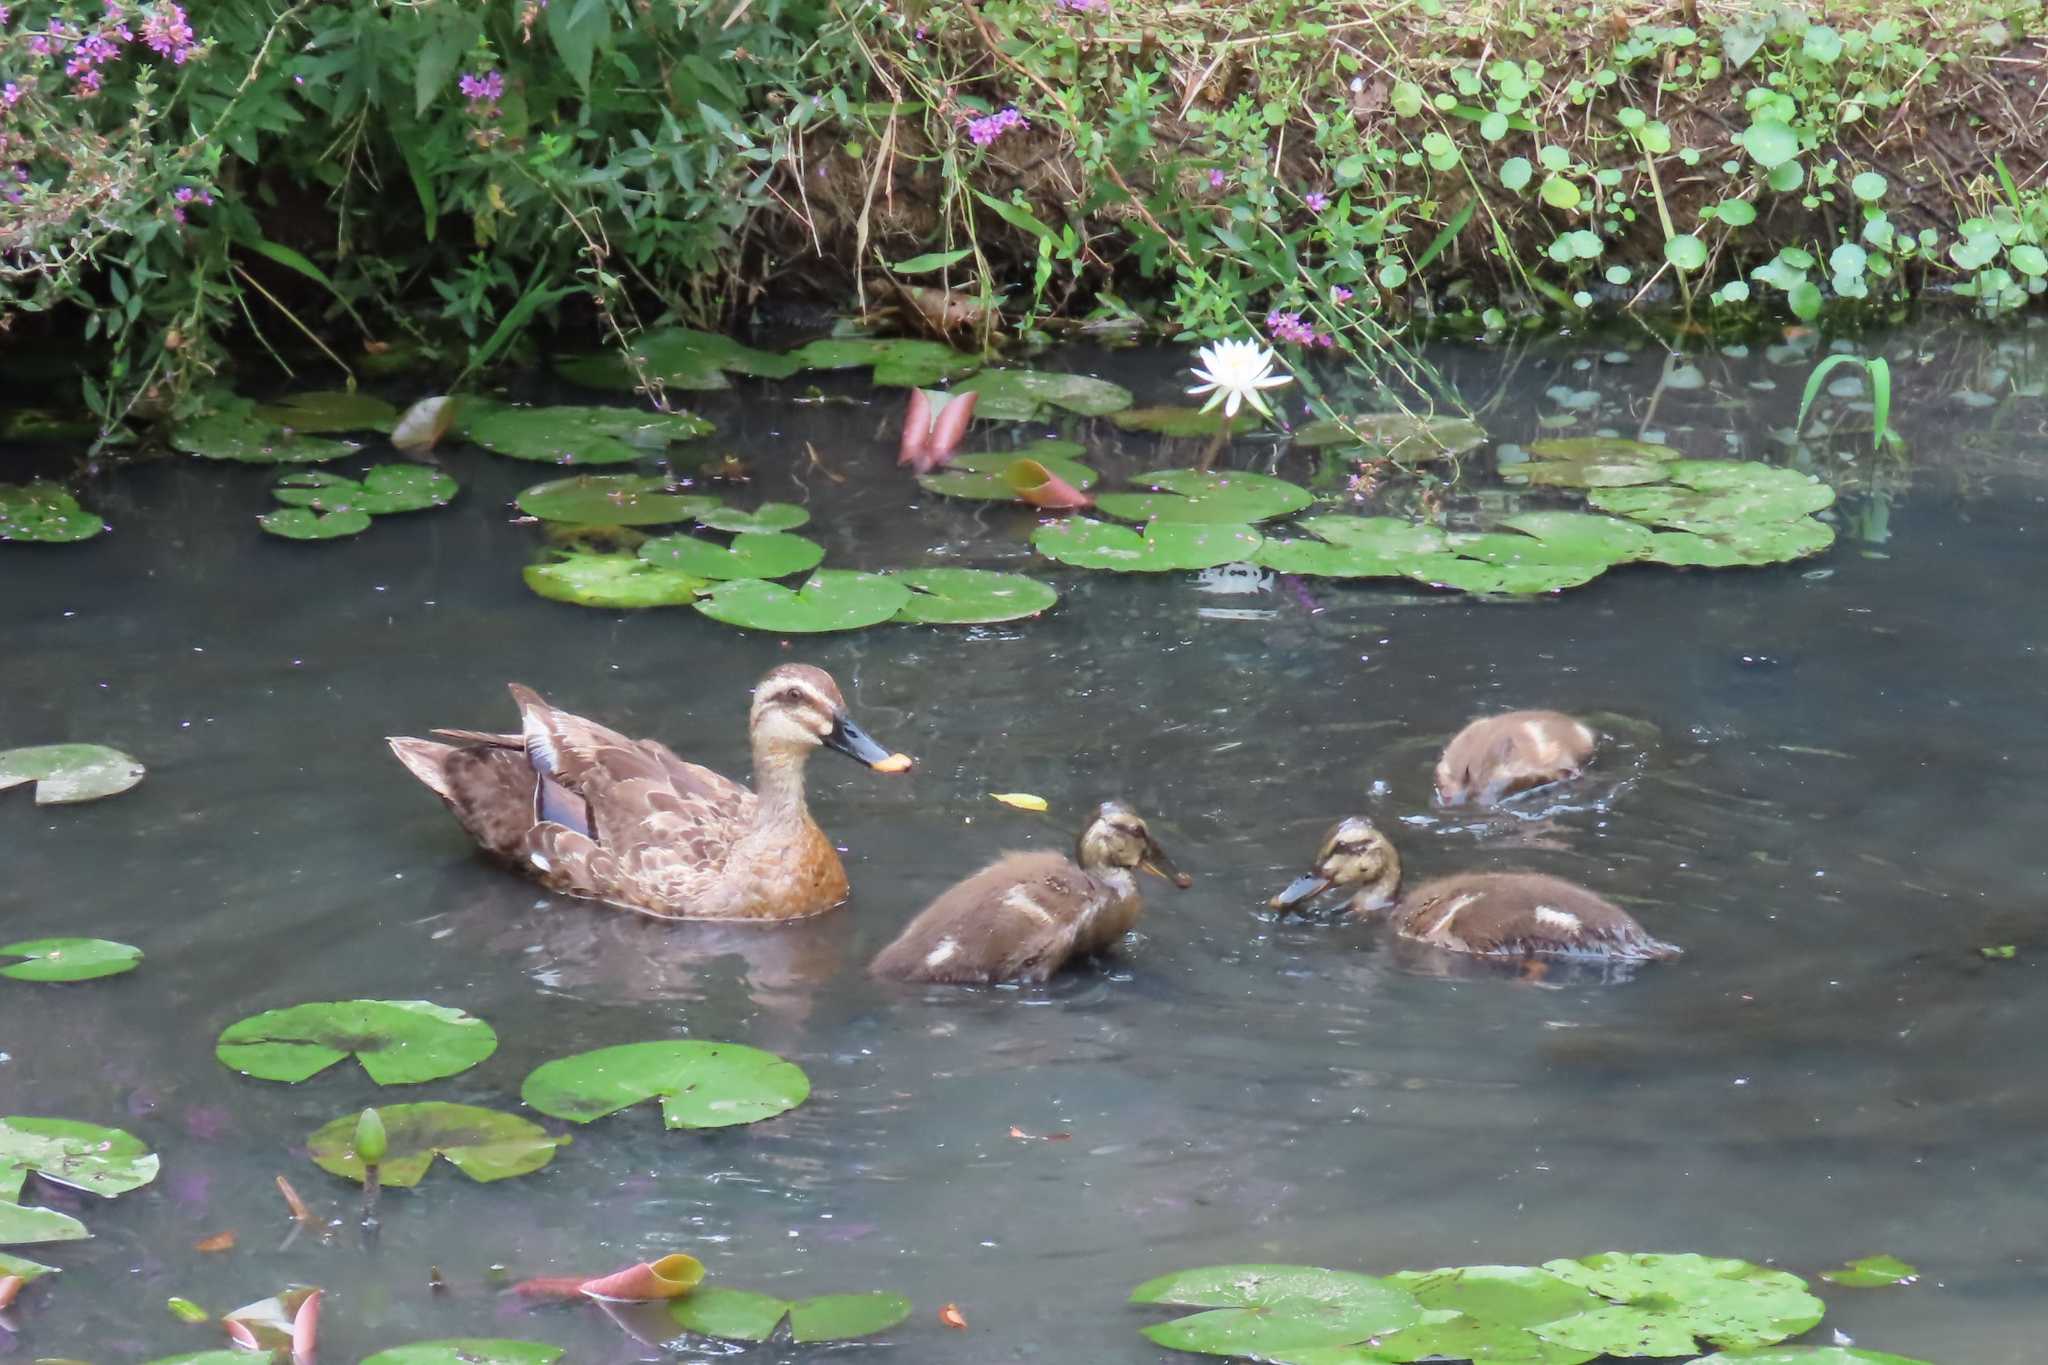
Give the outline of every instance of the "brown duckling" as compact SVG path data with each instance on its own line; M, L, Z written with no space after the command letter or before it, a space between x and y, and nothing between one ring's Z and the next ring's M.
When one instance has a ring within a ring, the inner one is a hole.
M873 974L901 980L950 983L1043 982L1072 958L1103 952L1118 942L1135 924L1144 908L1135 877L1140 869L1168 879L1184 890L1192 879L1177 870L1138 814L1122 801L1106 801L1079 836L1074 860L1053 851L1012 852L943 893L873 959Z
M1283 913L1335 887L1356 887L1345 913L1364 918L1385 910L1401 937L1455 952L1497 957L1555 956L1635 961L1676 958L1683 950L1652 938L1629 913L1585 888L1553 876L1528 872L1464 873L1430 880L1397 900L1402 875L1399 855L1388 838L1367 818L1354 816L1341 821L1326 835L1311 870L1270 900L1270 907Z
M831 676L816 667L788 663L771 670L755 688L749 722L757 791L677 756L656 740L635 740L549 704L523 686L509 685L523 722L520 734L441 729L434 732L457 743L393 736L387 743L412 774L440 797L479 846L552 890L663 919L785 920L824 912L844 900L849 886L836 849L807 812L803 770L812 751L827 746L881 772L905 772L913 762L880 746L853 721Z
M1450 741L1436 767L1435 782L1439 802L1452 807L1472 800L1488 806L1520 791L1574 777L1593 760L1598 738L1594 731L1577 719L1556 711L1524 710L1473 720Z

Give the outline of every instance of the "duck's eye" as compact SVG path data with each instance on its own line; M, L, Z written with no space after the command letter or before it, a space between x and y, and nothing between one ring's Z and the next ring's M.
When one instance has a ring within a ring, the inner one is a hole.
M783 693L782 700L786 703L794 705L803 703L804 697L800 689L790 688Z

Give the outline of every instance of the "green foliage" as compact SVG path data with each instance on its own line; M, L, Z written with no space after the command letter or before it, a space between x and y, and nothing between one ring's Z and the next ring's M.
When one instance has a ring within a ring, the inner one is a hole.
M261 1079L297 1084L354 1054L372 1080L381 1085L418 1083L457 1074L481 1062L495 1051L498 1039L489 1025L461 1010L422 1001L355 1000L311 1003L264 1012L233 1023L221 1034L215 1050L218 1060L229 1069Z
M64 804L95 800L125 792L139 783L147 772L143 765L122 751L100 744L75 743L34 746L0 751L0 791L34 781L36 804Z
M544 1343L504 1339L461 1338L424 1342L386 1349L366 1358L361 1365L552 1365L563 1358L563 1349Z
M478 1182L489 1182L527 1174L544 1167L570 1138L552 1136L537 1125L516 1115L462 1104L429 1102L378 1107L382 1145L376 1165L382 1185L401 1188L416 1185L438 1155ZM365 1131L360 1112L335 1118L307 1138L307 1153L317 1165L335 1175L361 1182L367 1179L366 1164L355 1143Z
M765 1342L787 1316L792 1340L798 1343L836 1341L874 1335L907 1319L913 1305L900 1295L882 1292L825 1295L792 1301L761 1293L712 1286L674 1300L670 1312L679 1327L696 1334L744 1342Z
M743 1045L692 1040L648 1042L615 1046L547 1062L526 1077L520 1096L531 1107L551 1116L587 1123L648 1099L660 1099L668 1128L710 1128L758 1122L794 1108L808 1097L811 1083L800 1068L774 1054Z
M13 1116L0 1118L0 1200L10 1205L18 1201L29 1172L55 1183L108 1198L142 1187L157 1178L159 1159L138 1139L121 1130L62 1119ZM0 1234L0 1242L31 1239L16 1239Z
M24 485L0 484L0 542L13 541L55 543L82 541L100 534L105 528L104 520L83 510L72 495L60 485L45 481L37 481Z
M0 958L19 957L27 960L0 967L0 977L33 982L76 982L132 972L142 959L142 951L130 945L95 938L47 938L0 945Z

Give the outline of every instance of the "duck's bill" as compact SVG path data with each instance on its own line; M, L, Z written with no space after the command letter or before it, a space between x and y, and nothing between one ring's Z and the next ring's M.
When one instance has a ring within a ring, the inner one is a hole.
M1283 913L1296 908L1329 890L1333 883L1330 878L1312 873L1299 877L1269 901L1270 908Z
M1148 840L1147 854L1140 866L1142 870L1171 882L1179 889L1188 889L1192 884L1192 877L1178 868L1156 840Z
M848 756L878 772L897 773L909 771L913 766L913 761L909 756L884 749L848 716L840 715L824 740L825 746Z

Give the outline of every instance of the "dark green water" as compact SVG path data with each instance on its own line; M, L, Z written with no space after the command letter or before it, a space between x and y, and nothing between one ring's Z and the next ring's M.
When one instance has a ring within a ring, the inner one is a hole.
M1795 453L1844 485L1844 537L1821 559L1757 572L1620 571L1554 601L1497 606L1388 587L1282 583L1262 595L1206 594L1189 574L1132 579L1053 570L1066 601L1040 621L968 632L904 627L791 641L731 631L685 610L616 615L541 602L519 583L539 535L509 522L508 497L549 471L458 448L442 457L465 491L445 512L384 520L358 541L300 546L259 535L266 472L177 461L136 469L85 490L115 529L82 547L0 547L0 743L113 742L150 765L142 787L100 805L36 810L21 791L0 796L0 939L88 933L142 946L142 969L98 984L0 987L0 1109L119 1125L162 1154L160 1180L110 1203L43 1186L43 1202L86 1218L92 1241L21 1250L65 1269L12 1310L0 1357L129 1362L220 1343L164 1312L173 1293L222 1311L296 1282L326 1286L325 1359L434 1336L499 1335L555 1341L578 1363L671 1359L590 1311L531 1308L485 1286L493 1264L517 1276L599 1271L671 1248L693 1251L722 1283L788 1294L895 1288L919 1307L869 1355L896 1361L1160 1361L1123 1296L1156 1272L1226 1260L1294 1261L1375 1270L1630 1250L1702 1250L1815 1272L1881 1250L1922 1267L1911 1289L1824 1292L1827 1335L1952 1365L2038 1360L2048 1119L2044 906L2043 408L2031 334L1932 333L1891 339L1911 457L1879 469L1850 436ZM821 920L774 930L655 926L549 897L472 856L452 819L389 758L382 735L512 723L504 681L741 775L748 686L790 658L829 668L871 733L921 760L910 780L886 780L824 755L812 765L813 811L846 849L854 900ZM519 1080L539 1061L597 1045L680 1036L747 1041L798 1060L816 1087L804 1108L749 1129L666 1134L650 1107L590 1125L538 1176L477 1186L445 1167L383 1201L381 1235L365 1240L353 1190L305 1160L303 1137L364 1103L433 1098L516 1108ZM1621 982L1446 972L1362 927L1270 922L1260 909L1335 817L1360 810L1394 831L1413 874L1513 865L1568 875L1621 901L1688 956ZM1198 883L1166 892L1120 958L1043 990L904 990L870 983L862 966L927 899L1004 848L1065 844L1085 806L1110 794L1132 800ZM895 391L856 406L797 407L795 383L705 404L768 495L809 501L832 564L1032 566L1023 514L925 499L892 469ZM1443 356L1499 441L1649 425L1692 454L1775 457L1813 352L1701 356L1702 384L1657 392L1657 355L1599 344ZM501 1050L466 1075L392 1093L345 1066L294 1088L239 1079L211 1058L218 1030L261 1008L355 996L435 999L489 1019ZM1529 704L1588 712L1626 740L1603 783L1487 824L1439 819L1426 801L1435 749L1474 713ZM1079 360L1163 400L1180 354ZM1078 423L1106 471L1154 464L1150 440ZM272 1179L283 1172L332 1224L292 1238ZM843 482L786 474L808 439ZM996 790L1046 796L1050 820L997 806ZM193 1241L231 1228L236 1250L199 1256ZM950 1301L972 1322L964 1338L935 1321Z

